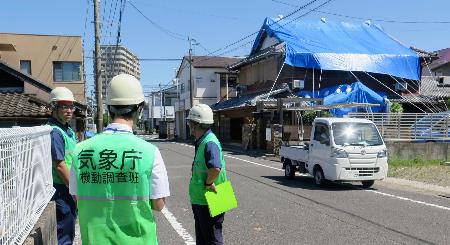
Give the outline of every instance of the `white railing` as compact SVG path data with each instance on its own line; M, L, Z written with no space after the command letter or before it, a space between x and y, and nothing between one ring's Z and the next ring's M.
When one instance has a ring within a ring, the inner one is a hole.
M442 112L440 113L349 113L348 116L354 118L363 118L368 119L374 122L385 140L392 141L400 140L419 141L450 141L450 112Z
M50 144L50 133L52 128L48 126L39 126L37 127L15 128L6 128L0 129L0 244L22 244L39 218L54 193L51 165L52 167Z

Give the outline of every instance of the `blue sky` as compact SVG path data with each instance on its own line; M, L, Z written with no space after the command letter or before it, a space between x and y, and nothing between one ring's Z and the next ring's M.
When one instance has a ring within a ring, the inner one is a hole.
M200 44L195 47L195 55L203 55L221 48L257 31L261 26L265 17L274 17L287 14L310 1L278 0L239 1L233 0L222 1L200 0L191 1L173 0L158 1L144 0L129 0L134 5L157 26L146 19L128 2L125 8L121 28L122 43L141 58L159 58L180 59L189 52L188 36L196 39ZM408 46L413 46L430 51L450 47L450 17L447 13L450 8L450 1L442 0L379 0L375 1L355 0L335 0L319 9L323 12L313 12L302 18L307 19L319 19L323 17L333 20L351 22L363 22L357 18L377 20L373 22L381 25L387 33ZM83 35L86 55L91 57L94 44L93 32L93 0L42 0L36 1L16 0L4 2L0 11L1 32L44 34ZM160 62L149 62L141 61L141 78L145 91L155 90L159 83L166 84L175 76L174 68L178 68L180 61ZM120 0L102 0L100 13L103 24L101 43L115 43L120 4ZM229 51L254 39L256 35L216 54L226 52L225 56L243 56L249 53L251 43L233 51ZM86 72L89 89L93 89L92 60L86 60ZM319 5L326 0L318 0L311 8ZM306 9L298 12L297 16L307 12ZM397 23L411 21L428 23ZM429 23L444 21L449 23Z

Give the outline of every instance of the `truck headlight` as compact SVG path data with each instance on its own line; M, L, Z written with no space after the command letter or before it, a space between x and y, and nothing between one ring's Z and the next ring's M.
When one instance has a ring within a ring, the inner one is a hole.
M379 152L378 151L377 158L383 158L387 157L387 149L385 149L383 150Z
M333 148L331 153L331 157L338 158L348 158L348 153L344 150L336 148Z

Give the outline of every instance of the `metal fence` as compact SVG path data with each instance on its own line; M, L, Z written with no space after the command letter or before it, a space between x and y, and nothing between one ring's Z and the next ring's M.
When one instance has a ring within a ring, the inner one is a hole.
M433 141L437 142L444 141L450 141L450 112L442 112L440 113L349 113L348 117L355 118L361 118L368 119L374 122L385 140L390 141L400 141L404 140L411 141L421 141L426 142Z
M50 135L51 127L47 126L37 126L39 127L14 128L0 129L0 244L22 244L37 221L51 198L54 192L51 168Z

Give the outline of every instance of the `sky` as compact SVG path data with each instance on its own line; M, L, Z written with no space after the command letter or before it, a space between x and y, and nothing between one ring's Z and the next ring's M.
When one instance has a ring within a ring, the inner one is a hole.
M256 35L249 35L258 31L266 17L275 17L288 14L314 0L239 0L216 1L206 0L167 0L163 1L141 0L127 0L122 17L121 28L121 43L142 59L179 59L188 54L189 45L188 37L195 39L198 44L193 46L195 55L206 55L215 51L214 55L233 56L242 57L248 55ZM450 0L378 0L374 1L360 0L331 0L316 11L309 11L328 0L317 0L312 4L298 11L292 18L307 14L298 20L307 19L319 19L324 17L330 20L358 23L370 18L373 23L380 24L387 33L407 46L412 46L429 51L433 51L450 47L450 17L447 13L450 8ZM92 57L94 45L93 0L16 0L14 1L4 1L0 10L0 32L38 34L75 35L83 37L85 57ZM182 61L141 61L141 79L146 93L158 89L158 84L167 85L175 76L175 72ZM101 44L115 44L119 20L120 0L100 0L100 18L102 25ZM85 60L88 91L93 90L93 66L91 58ZM237 42L248 35L247 39Z

